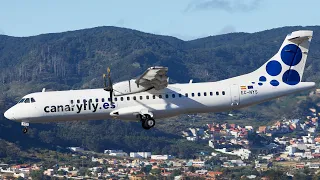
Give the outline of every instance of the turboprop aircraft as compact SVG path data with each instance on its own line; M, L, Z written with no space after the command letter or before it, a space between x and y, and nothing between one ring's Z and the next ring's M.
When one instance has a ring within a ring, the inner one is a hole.
M46 92L45 90L24 96L19 102L4 113L5 118L15 121L21 122L25 134L28 130L29 123L50 122L58 122L74 120L94 120L114 118L124 120L140 121L144 129L151 129L155 124L155 119L161 119L174 116L181 114L216 112L228 111L245 107L263 102L283 96L302 91L315 87L315 82L301 82L313 32L302 30L288 34L278 52L269 60L259 68L251 73L215 82L192 83L192 79L189 83L183 84L168 84L168 78L167 76L168 68L158 66L149 68L138 78L112 84L110 73L110 69L108 69L108 75L104 75L105 84L105 88ZM105 80L108 79L108 86Z

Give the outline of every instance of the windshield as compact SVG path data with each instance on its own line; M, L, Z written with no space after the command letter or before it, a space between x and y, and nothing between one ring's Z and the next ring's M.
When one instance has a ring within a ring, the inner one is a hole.
M24 102L25 98L23 98L17 103L20 103Z

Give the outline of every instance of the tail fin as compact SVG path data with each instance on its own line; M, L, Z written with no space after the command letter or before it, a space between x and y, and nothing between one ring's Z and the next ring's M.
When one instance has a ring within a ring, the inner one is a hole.
M281 47L277 53L267 62L253 73L255 77L259 76L259 85L261 85L268 80L272 86L278 86L279 82L283 82L289 85L295 85L301 82L308 53L310 43L312 38L313 32L311 31L299 30L301 31L296 31L291 33L287 35Z

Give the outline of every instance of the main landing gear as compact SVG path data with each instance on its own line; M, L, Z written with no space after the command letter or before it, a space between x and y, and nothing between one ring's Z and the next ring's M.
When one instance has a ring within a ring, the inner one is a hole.
M147 130L153 127L154 127L155 123L155 120L148 114L143 114L145 115L141 115L140 119L141 118L142 127Z
M21 126L23 126L22 132L25 134L28 132L29 123L27 122L21 122Z

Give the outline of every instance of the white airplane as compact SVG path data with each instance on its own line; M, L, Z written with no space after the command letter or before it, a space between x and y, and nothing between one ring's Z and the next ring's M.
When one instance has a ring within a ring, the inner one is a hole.
M269 60L258 69L253 72L243 75L215 82L192 83L192 79L189 83L183 84L168 84L168 79L167 74L168 68L164 67L153 67L149 68L138 78L117 83L112 85L109 68L108 73L109 85L104 88L98 89L92 89L46 92L45 90L24 96L19 102L4 113L5 118L15 121L21 122L25 134L28 130L29 123L50 122L57 122L75 120L93 120L113 118L125 120L141 121L143 129L151 129L155 124L155 119L167 118L181 114L216 112L228 111L245 107L315 87L315 82L301 82L302 77L313 33L312 31L301 30L288 34L278 52Z

